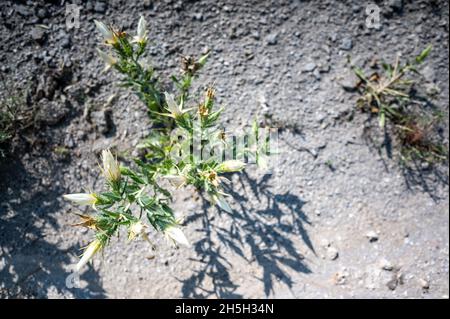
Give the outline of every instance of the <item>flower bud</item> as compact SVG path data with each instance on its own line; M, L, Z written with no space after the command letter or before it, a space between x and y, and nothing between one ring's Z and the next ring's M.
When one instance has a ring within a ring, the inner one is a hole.
M168 92L165 92L165 96L166 104L167 104L166 109L170 112L166 114L161 114L163 115L171 117L175 119L179 118L181 116L185 113L191 110L191 108L187 109L183 109L183 100L181 100L180 104L177 104L177 103L173 94L169 94Z
M106 44L111 45L115 44L117 41L117 37L111 28L107 27L104 23L100 22L101 21L94 20L94 22L97 28L103 37L105 41Z
M229 161L225 161L218 166L217 171L220 172L234 172L242 170L245 166L245 163L239 160L227 160Z
M103 173L106 179L110 182L114 183L119 181L121 177L120 167L118 162L117 161L113 156L110 150L104 150L102 151Z
M116 64L117 62L117 60L115 58L108 54L104 52L97 48L97 52L100 57L105 63L106 64L105 71L106 71Z
M134 37L132 42L134 42L142 44L146 42L147 40L147 35L148 31L146 29L146 22L143 16L142 15L138 23L137 35Z
M77 193L73 194L66 194L62 196L67 200L71 201L78 205L93 205L97 203L98 199L96 195L91 193Z
M97 239L96 239L87 246L80 260L77 264L75 269L78 273L88 262L88 261L92 259L96 252L102 248L102 246L101 242Z
M165 98L167 106L168 111L175 117L180 115L182 114L181 109L178 104L177 104L173 95L166 92L165 93Z
M206 95L205 104L208 104L214 100L215 96L215 89L212 87L208 87L206 91Z
M204 104L200 104L198 107L198 112L201 117L205 117L209 115L209 110L207 106L206 107L206 103Z

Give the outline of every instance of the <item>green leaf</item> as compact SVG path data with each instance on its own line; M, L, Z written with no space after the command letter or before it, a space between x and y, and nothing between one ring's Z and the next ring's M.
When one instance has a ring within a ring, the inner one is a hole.
M176 84L178 88L180 87L180 83L179 81L175 75L172 75L171 78L172 81Z
M416 63L419 64L423 62L429 54L432 48L432 45L430 45L422 51L416 58Z
M257 119L255 118L252 124L252 131L254 135L255 140L257 141L259 137L259 128Z
M143 179L138 176L137 173L136 173L127 167L121 167L120 169L122 175L127 176L137 183L139 184L143 184L145 183Z
M198 61L199 64L202 68L205 65L210 54L210 52L208 52L208 53L200 57Z
M353 70L358 77L362 80L366 82L368 82L368 81L365 75L364 74L363 70L355 66L354 68L353 66Z
M393 73L393 70L391 65L387 63L384 63L383 61L382 66L383 68L387 74L389 78L391 78Z
M207 118L204 124L205 127L211 127L218 119L220 115L223 110L223 108L222 108L217 111L210 114Z

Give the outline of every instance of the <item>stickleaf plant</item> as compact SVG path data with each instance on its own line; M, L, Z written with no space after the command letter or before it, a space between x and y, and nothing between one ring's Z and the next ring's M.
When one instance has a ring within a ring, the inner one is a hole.
M147 109L152 134L137 146L144 151L145 156L132 159L132 166L121 165L110 150L103 150L101 169L105 182L105 190L86 193L69 194L63 196L75 204L92 206L94 214L80 216L82 221L76 225L88 227L94 231L96 237L85 249L82 257L76 267L77 272L100 250L105 247L121 228L125 228L130 240L140 237L150 242L148 234L150 230L162 233L174 243L189 246L189 242L181 229L181 220L176 218L171 208L172 194L164 185L172 184L176 189L191 185L206 195L210 202L223 210L231 212L223 186L226 179L222 174L241 171L245 166L245 159L250 159L263 166L269 153L269 138L260 139L256 121L243 147L237 147L217 125L222 109L215 106L215 88L209 85L205 90L203 98L199 101L193 101L193 95L190 91L192 82L206 63L209 53L197 59L190 57L182 57L182 73L171 77L175 89L169 94L170 88L163 87L153 68L145 66L139 61L145 52L148 41L148 35L145 18L141 17L134 37L109 25L95 21L98 30L103 38L102 48L97 49L98 54L106 65L106 70L113 69L121 74L121 84L136 93ZM226 159L231 154L232 159Z

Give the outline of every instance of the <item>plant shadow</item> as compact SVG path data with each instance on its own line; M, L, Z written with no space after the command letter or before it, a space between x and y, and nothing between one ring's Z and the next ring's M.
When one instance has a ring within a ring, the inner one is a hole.
M288 192L281 194L276 194L272 192L270 184L273 174L267 174L260 180L253 179L245 172L238 175L237 183L252 190L249 196L243 196L233 191L237 186L231 181L226 190L239 205L239 209L231 212L220 211L220 215L225 213L231 222L227 226L215 224L215 218L208 216L209 201L202 197L202 212L191 216L185 222L191 222L200 219L202 224L201 230L203 239L195 243L195 250L198 256L196 260L200 265L200 270L196 270L189 278L183 280L182 295L186 298L206 298L210 297L227 298L240 298L245 297L237 292L239 286L231 279L230 270L233 266L212 238L217 238L224 246L238 257L244 259L249 265L256 265L262 272L262 277L257 279L263 283L265 297L274 292L274 281L280 281L290 289L294 282L289 273L293 271L307 274L312 272L304 261L304 256L299 252L291 235L298 235L310 250L315 254L314 247L304 225L310 223L302 208L305 203L299 197ZM251 208L250 197L257 202L257 208ZM206 281L210 282L210 288L203 288ZM286 267L292 271L285 271Z
M58 244L60 240L58 233L59 227L55 214L60 212L62 208L57 198L65 192L61 184L52 182L51 184L44 183L44 179L51 175L51 181L62 181L61 164L46 157L44 161L48 161L52 172L27 171L20 158L12 156L0 163L0 298L44 298L55 297L60 298L69 294L76 298L105 298L105 292L99 282L99 276L94 270L90 269L82 275L88 285L80 289L66 284L67 278L70 274L66 267L73 262L71 252L80 251L77 245L62 249Z

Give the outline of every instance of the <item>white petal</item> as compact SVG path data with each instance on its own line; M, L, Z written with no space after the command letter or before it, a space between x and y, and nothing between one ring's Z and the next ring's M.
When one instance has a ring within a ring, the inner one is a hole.
M140 39L144 39L146 32L146 22L143 16L141 16L138 25L138 29L137 34Z
M224 161L223 163L219 165L219 171L226 172L233 172L241 170L245 167L246 164L243 162L239 160L227 160L229 161Z
M94 255L101 247L101 244L99 240L94 240L94 241L90 243L84 252L82 257L78 263L77 264L75 270L78 272L83 268Z
M175 100L173 95L166 92L165 93L165 97L167 105L168 110L173 114L176 115L180 113L179 107L178 106Z
M92 194L86 193L76 193L74 194L67 194L63 195L64 198L73 202L79 205L90 205L95 204L96 200L97 201L96 197Z
M170 226L164 230L164 233L170 238L176 242L182 245L184 245L188 247L190 246L190 244L183 232L179 227L174 226Z
M112 31L103 23L99 21L95 20L94 21L94 22L97 28L102 35L104 37L105 41L113 41L114 37L114 35Z
M112 154L110 150L103 150L102 153L103 168L103 172L107 180L111 182L114 182L119 180L121 176L119 163L116 160Z
M96 51L97 49L98 54L103 61L109 66L111 66L117 63L117 60L115 58L108 54L104 52L97 48Z

